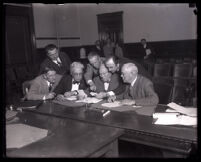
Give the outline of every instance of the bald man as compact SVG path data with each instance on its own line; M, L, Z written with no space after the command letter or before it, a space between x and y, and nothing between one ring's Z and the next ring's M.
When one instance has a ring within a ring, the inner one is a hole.
M124 99L122 102L122 104L127 105L140 105L144 106L149 105L157 105L159 101L158 95L156 94L154 90L153 83L147 78L138 74L138 69L136 65L132 63L127 63L123 65L121 71L121 76L124 82L129 84L126 88L126 89L123 95L118 97L120 98L118 99Z
M121 82L118 74L113 74L109 72L107 68L106 68L104 64L101 64L99 70L99 76L95 77L93 80L94 83L96 87L96 91L97 93L96 97L100 99L105 98L107 98L109 100L115 96L121 94L125 91L125 87L122 82Z

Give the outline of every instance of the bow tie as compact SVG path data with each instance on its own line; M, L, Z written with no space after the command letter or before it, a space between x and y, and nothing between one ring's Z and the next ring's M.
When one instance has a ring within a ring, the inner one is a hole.
M78 84L81 83L77 81L73 81L73 84Z

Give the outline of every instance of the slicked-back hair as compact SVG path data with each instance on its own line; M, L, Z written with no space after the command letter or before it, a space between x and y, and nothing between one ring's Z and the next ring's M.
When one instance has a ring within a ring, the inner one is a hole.
M46 74L50 71L55 71L56 72L53 68L49 67L45 67L42 72L42 74Z
M94 57L100 58L100 57L97 52L93 51L91 51L88 55L88 60L89 60Z
M118 58L115 56L110 56L106 57L106 58L104 62L105 64L109 61L111 60L117 65L119 62Z
M45 50L47 54L48 52L49 51L50 51L56 48L57 49L58 49L56 45L52 44L47 44L49 45L45 46Z
M125 67L126 67L126 68L128 71L138 73L138 69L136 65L133 63L125 63L122 67L122 68Z

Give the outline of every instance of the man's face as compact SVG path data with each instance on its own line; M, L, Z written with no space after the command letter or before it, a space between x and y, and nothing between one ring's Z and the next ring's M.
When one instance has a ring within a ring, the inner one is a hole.
M105 68L101 68L99 71L99 73L100 77L103 82L107 82L110 81L111 77L112 74Z
M108 68L109 72L113 73L117 72L119 67L118 68L118 63L117 65L112 61L111 60L106 62L106 67Z
M99 57L96 56L92 57L90 60L89 58L89 62L94 68L99 69L101 62Z
M145 40L141 40L141 44L144 45L146 44L146 41Z
M56 49L50 50L49 49L47 56L52 60L56 60L58 57L58 49L54 48Z
M74 70L71 75L72 75L73 79L78 82L80 82L82 80L83 74L83 70L79 68L75 69Z
M56 77L56 72L54 71L48 71L46 74L46 80L50 82L51 83L55 83Z
M122 67L121 74L121 76L124 82L127 83L131 83L132 79L132 75L129 70L126 69L126 67Z

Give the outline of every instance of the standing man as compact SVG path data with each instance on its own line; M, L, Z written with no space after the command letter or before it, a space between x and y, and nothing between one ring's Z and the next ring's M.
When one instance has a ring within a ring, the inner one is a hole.
M149 59L154 58L154 52L152 48L148 43L147 45L146 39L142 38L144 39L141 39L141 41L143 52L143 58L145 59Z
M100 40L96 40L95 43L95 47L92 51L96 52L100 57L103 57L103 51L101 45Z
M114 48L114 45L110 38L107 38L106 43L103 47L104 56L106 57L114 55L114 50L113 52Z
M40 72L38 73L42 74L41 73L44 69L44 68L48 66L49 67L53 68L56 72L57 74L64 75L65 73L69 73L71 61L67 54L63 52L59 51L59 50L54 44L50 44L46 46L45 49L47 57L41 64L40 67Z
M89 64L87 64L86 72L85 72L84 76L86 83L90 86L90 90L95 91L96 89L96 87L93 81L93 78L99 75L99 70L100 66L103 62L103 58L100 57L97 53L93 51L94 52L91 52L88 54L88 58Z
M53 69L48 67L46 67L42 73L42 74L37 77L33 80L32 79L31 85L26 97L29 100L40 100L53 99L55 97L55 93L53 91L58 84L61 78L61 75L55 73L57 72Z
M126 89L123 95L118 97L120 98L118 99L124 99L122 102L123 105L143 105L141 106L150 105L157 105L159 101L158 95L155 93L154 89L153 84L150 80L145 77L138 74L138 68L132 63L128 63L124 64L121 70L121 76L124 82L130 84L128 85L127 85Z

